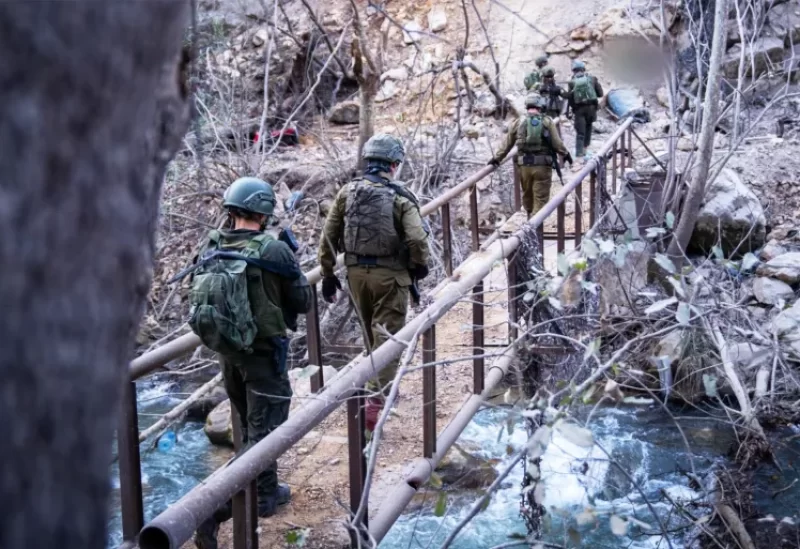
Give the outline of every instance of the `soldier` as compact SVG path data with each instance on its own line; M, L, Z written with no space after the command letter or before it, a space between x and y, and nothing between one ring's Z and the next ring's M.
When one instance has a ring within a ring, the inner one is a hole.
M524 79L524 84L527 91L536 91L542 80L541 70L547 63L548 59L547 55L541 55L535 59L536 69L532 70Z
M525 103L527 114L512 122L508 130L506 140L488 164L498 166L516 144L518 151L515 160L519 166L520 182L522 190L522 201L529 218L541 209L549 199L553 167L558 169L556 153L560 154L566 162L572 163L572 159L559 136L553 121L542 112L545 107L544 99L537 94L529 94Z
M333 302L337 291L343 289L335 273L337 252L344 251L350 293L362 323L365 345L370 352L387 340L386 332L394 334L405 325L410 286L416 281L427 277L429 252L426 227L423 223L416 197L391 179L404 158L405 151L401 140L386 134L372 136L365 145L363 154L366 164L364 175L343 187L338 194L325 222L319 250L319 259L322 275L322 295L326 301ZM367 436L373 432L398 365L395 360L366 385L372 394L368 397L365 416Z
M206 346L218 352L226 390L240 418L244 446L248 448L259 442L288 418L292 392L287 373L288 329L297 330L297 315L307 313L311 305L311 290L290 246L263 231L275 207L275 195L270 184L253 177L244 177L235 181L225 192L223 205L229 216L229 230L211 230L205 251L194 268L189 324ZM257 477L258 513L262 518L275 514L278 506L290 500L290 486L278 482L277 463L273 464ZM229 502L196 530L195 541L197 549L216 549L219 523L231 518L232 506Z
M598 99L603 96L603 90L597 78L587 73L584 62L575 59L572 66L573 78L569 83L567 95L573 112L576 135L576 158L588 160L591 156L588 150L591 141L592 125L596 119L597 113Z
M561 134L560 129L561 117L564 105L564 101L563 97L565 93L562 87L558 86L555 81L555 71L553 67L547 66L542 71L542 81L539 87L539 93L545 100L544 114L552 119L556 125L560 138Z

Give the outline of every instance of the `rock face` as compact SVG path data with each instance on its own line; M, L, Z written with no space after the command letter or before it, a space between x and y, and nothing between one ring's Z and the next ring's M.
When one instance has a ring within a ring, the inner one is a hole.
M763 277L758 277L753 284L753 293L756 299L761 303L769 305L775 305L782 301L786 301L793 297L794 293L791 287L782 281Z
M705 202L702 207L689 244L689 252L707 254L719 242L727 258L735 249L739 255L755 250L763 245L766 237L766 220L763 208L755 194L741 181L736 173L729 169L724 169L706 192Z
M769 11L768 18L773 31L778 39L783 40L786 46L800 43L800 10L796 2L789 2L789 3L778 5L774 7Z
M759 267L758 274L762 276L774 278L789 284L795 284L800 282L800 252L789 252L776 257Z
M206 420L204 431L210 442L213 444L222 446L233 447L233 432L230 400L226 399L211 411Z
M428 25L431 32L440 32L446 29L447 25L447 17L443 7L435 7L429 12L427 17L428 21Z
M783 342L787 344L786 348L797 357L800 357L800 301L798 301L790 308L785 310L773 319L771 326L771 332L779 338Z
M752 46L746 46L746 56L745 76L758 76L764 73L772 66L777 66L782 63L784 51L784 40L772 37L764 37L755 41ZM728 50L723 61L723 68L726 78L737 78L742 44L737 44ZM749 62L752 56L752 64Z
M354 100L341 102L333 106L329 115L329 121L336 124L358 124L360 115L360 103Z

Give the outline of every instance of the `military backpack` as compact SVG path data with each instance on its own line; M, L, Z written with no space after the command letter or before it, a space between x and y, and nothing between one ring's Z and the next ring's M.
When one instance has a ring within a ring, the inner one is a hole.
M191 305L189 323L192 330L208 348L222 354L250 353L258 331L248 292L247 266L253 262L259 261L267 247L275 239L267 234L262 234L249 241L244 249L228 252L220 247L220 232L212 231L209 238L209 245L205 255L194 272L194 278L190 296Z
M545 131L544 118L540 115L527 116L523 122L519 124L517 136L517 145L520 152L524 153L541 151L545 146L545 141L543 136Z
M530 73L524 78L524 83L526 90L530 90L536 87L541 81L541 73L537 70L535 70Z
M573 86L573 101L575 105L587 104L596 102L598 98L595 89L592 77L589 74L585 73L577 76L572 80Z

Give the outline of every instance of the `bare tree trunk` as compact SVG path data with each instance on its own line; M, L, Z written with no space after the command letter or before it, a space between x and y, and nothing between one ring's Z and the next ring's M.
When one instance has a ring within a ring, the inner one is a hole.
M712 158L715 128L718 116L722 59L725 49L726 34L725 25L728 9L728 0L716 0L711 54L705 96L698 155L698 165L687 195L674 236L668 249L668 254L679 269L683 262L686 249L690 239L705 195L705 186Z
M165 167L188 128L187 56L179 56L189 11L186 0L163 2L0 2L0 230L0 300L2 304L0 358L0 416L6 419L0 458L4 472L0 477L0 548L101 549L105 547L112 442L117 416L118 395L150 283L160 189Z
M380 87L379 75L369 74L364 78L360 80L359 94L360 100L359 139L357 153L357 165L359 169L363 169L363 162L362 155L364 144L374 135L374 119L375 99Z

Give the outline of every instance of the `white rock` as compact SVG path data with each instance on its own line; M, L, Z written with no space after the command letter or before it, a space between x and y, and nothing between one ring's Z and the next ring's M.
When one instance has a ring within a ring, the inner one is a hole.
M265 44L268 38L268 34L266 29L262 28L257 31L254 35L252 39L252 43L255 47L259 47Z
M769 261L781 255L786 253L788 250L782 246L775 240L770 240L763 248L760 253L760 258L764 261Z
M771 333L778 337L780 341L788 346L788 350L792 351L796 356L800 357L800 301L797 301L792 307L785 310L775 317L770 325Z
M412 44L420 39L423 28L417 22L412 20L403 24L403 35L404 43L408 45Z
M759 275L774 278L789 284L795 284L800 282L800 252L790 252L775 257L759 267L758 272Z
M397 88L392 80L386 80L383 84L378 93L375 99L377 103L384 102L394 97L398 92Z
M360 102L356 100L351 100L338 103L332 107L329 115L329 119L332 123L341 124L358 124L360 119Z
M753 293L756 299L761 303L769 305L775 305L782 301L787 301L793 297L794 293L792 289L789 285L782 281L764 277L757 277L753 285Z
M480 130L476 126L470 125L463 128L464 135L468 138L472 139L476 139L480 137Z
M407 80L409 76L407 67L402 66L388 70L381 75L381 82L388 80L402 81Z
M439 6L432 9L428 14L428 25L431 32L442 32L447 26L447 17L443 8Z

